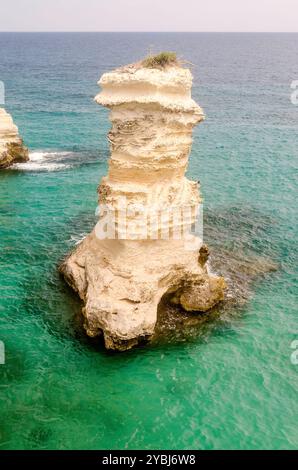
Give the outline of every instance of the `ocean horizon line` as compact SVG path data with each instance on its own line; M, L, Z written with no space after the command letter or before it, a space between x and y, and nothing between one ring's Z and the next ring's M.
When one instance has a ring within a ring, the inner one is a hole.
M72 34L76 33L81 34L140 34L298 34L298 31L235 31L86 31L82 30L80 31L76 30L68 31L33 31L25 30L23 31L0 31L0 34L49 34Z

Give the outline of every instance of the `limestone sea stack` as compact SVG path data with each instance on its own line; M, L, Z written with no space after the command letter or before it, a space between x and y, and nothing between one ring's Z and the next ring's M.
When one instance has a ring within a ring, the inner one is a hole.
M191 71L174 62L160 67L142 62L124 67L103 75L99 81L102 91L95 99L97 103L110 109L111 129L108 135L111 153L108 175L102 178L99 188L99 221L95 228L75 249L62 264L60 269L69 285L78 293L84 303L83 313L87 335L93 337L103 333L106 348L121 350L129 349L140 341L152 337L157 319L157 307L165 293L186 310L205 312L224 298L225 280L210 273L207 262L208 250L202 243L202 239L192 232L201 200L198 183L187 179L185 175L192 142L192 128L204 119L203 111L191 97L192 78Z
M0 108L0 169L8 168L10 166L15 163L24 162L28 161L29 159L28 149L24 145L22 139L20 138L17 126L15 125L11 116L2 108Z

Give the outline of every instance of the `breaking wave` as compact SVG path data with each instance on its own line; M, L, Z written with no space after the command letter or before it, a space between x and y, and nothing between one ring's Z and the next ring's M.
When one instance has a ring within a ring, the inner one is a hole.
M73 165L66 160L72 155L72 152L55 152L37 151L35 152L30 152L29 157L29 161L25 163L17 163L12 166L12 169L27 171L56 171L65 169L69 168Z

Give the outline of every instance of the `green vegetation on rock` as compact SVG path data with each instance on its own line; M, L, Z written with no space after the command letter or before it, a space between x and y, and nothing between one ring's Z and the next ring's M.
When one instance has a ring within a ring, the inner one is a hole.
M180 65L175 52L162 52L160 53L156 55L150 55L145 58L142 62L142 66L146 67L147 68L164 68L168 66Z

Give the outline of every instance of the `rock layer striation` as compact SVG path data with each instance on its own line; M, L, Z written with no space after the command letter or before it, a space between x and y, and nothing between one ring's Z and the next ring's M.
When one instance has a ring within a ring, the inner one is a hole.
M109 108L112 127L108 135L111 153L108 175L103 178L99 186L99 221L94 229L66 259L60 268L66 280L80 296L84 303L83 312L87 334L92 337L103 333L106 347L110 349L125 350L152 336L157 319L157 307L162 297L169 293L172 301L188 310L205 312L224 298L225 280L210 273L208 266L208 249L202 245L202 239L192 232L192 227L196 220L201 200L198 183L187 179L185 175L191 148L193 127L204 119L203 111L191 97L192 77L190 70L175 65L164 68L147 68L138 64L121 68L103 75L99 82L102 91L94 100L99 104Z
M22 139L20 138L17 126L15 125L11 116L2 108L0 108L0 169L8 168L10 166L15 163L24 162L28 161L29 159L28 149L24 145Z

